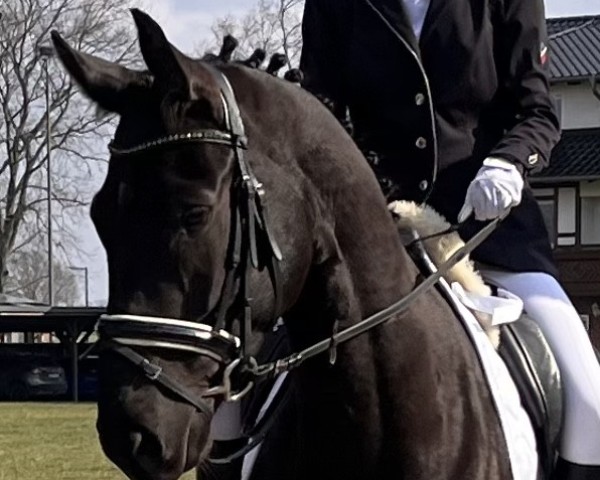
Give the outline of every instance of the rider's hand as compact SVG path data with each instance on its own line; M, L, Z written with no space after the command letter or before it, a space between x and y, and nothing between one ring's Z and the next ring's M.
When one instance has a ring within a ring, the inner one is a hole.
M490 157L486 159L474 179L469 186L466 195L465 203L458 216L458 221L463 222L474 212L476 220L490 220L498 217L508 209L519 204L521 199L524 182L522 176L514 164L504 160Z

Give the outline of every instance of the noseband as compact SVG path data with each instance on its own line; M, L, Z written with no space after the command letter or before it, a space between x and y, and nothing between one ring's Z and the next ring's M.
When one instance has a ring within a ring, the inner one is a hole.
M160 384L202 412L212 413L212 408L203 398L222 396L227 402L241 399L253 386L253 380L243 380L245 371L254 371L257 367L256 361L246 351L251 333L252 304L248 289L250 268L261 270L267 268L272 282L275 300L274 314L280 311L280 274L279 263L282 259L281 251L271 232L267 213L265 191L244 156L247 140L239 108L229 81L218 69L205 64L220 87L221 99L225 115L225 130L207 129L166 136L131 147L123 148L111 143L108 148L113 156L121 157L143 153L152 149L191 143L216 144L231 148L234 153L236 170L232 182L232 217L226 265L226 275L214 317L214 325L168 318L130 315L102 315L98 327L101 347L118 353L141 368L148 379ZM161 367L136 351L137 347L188 352L208 357L220 364L223 373L221 385L206 389L199 398L189 393L186 388L164 373ZM227 331L227 325L235 319L239 320L241 338Z

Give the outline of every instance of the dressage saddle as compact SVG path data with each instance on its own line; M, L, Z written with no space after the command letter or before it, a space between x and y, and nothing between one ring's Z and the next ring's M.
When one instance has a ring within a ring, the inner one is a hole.
M555 358L539 326L525 313L517 321L500 325L501 337L498 352L506 365L518 389L523 407L529 416L535 433L540 461L542 479L550 479L555 461L555 454L561 428L563 412L563 396L560 372ZM413 243L407 250L423 275L427 276L433 273L431 267L432 263L424 248L418 248L419 244ZM457 315L461 315L455 305L456 297L446 282L438 282L437 287L442 295L454 309Z

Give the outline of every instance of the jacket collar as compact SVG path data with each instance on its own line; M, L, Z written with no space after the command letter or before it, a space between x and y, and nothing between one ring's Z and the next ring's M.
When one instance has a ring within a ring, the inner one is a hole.
M448 0L431 0L429 5L419 41L414 34L410 20L401 0L364 0L379 12L384 19L396 30L416 53L420 55L420 50L419 46L425 43L433 28L440 18L439 14Z
M400 35L415 52L419 53L419 47L417 39L413 31L408 15L403 6L402 0L363 0L378 12L389 25L391 27Z

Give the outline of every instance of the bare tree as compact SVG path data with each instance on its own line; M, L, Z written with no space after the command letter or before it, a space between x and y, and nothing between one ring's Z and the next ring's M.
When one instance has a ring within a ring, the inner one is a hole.
M255 48L262 48L269 54L280 52L286 55L289 69L298 65L301 46L301 23L304 0L258 0L255 6L242 16L229 15L216 20L212 28L214 38L201 44L198 49L201 54L211 51L218 51L218 47L221 43L224 36L228 34L234 36L240 43L236 51L237 57L248 57Z
M17 259L31 258L40 266L41 259L31 251L46 251L42 246L51 222L58 252L54 263L66 263L66 257L82 251L75 233L87 211L94 175L101 173L106 167L98 152L104 150L110 117L89 114L91 104L78 94L78 89L51 56L53 50L44 50L50 43L49 32L55 28L78 50L131 64L135 56L135 39L124 3L119 0L3 0L0 22L0 292L5 291L5 282L10 276L13 290L20 271ZM47 188L46 113L49 120L49 132L52 166L51 170L53 215L49 223L46 205L49 192ZM38 267L38 280L47 282L47 273ZM21 280L26 283L35 282L35 278L27 276ZM38 290L32 290L39 297Z
M7 276L5 283L5 294L30 299L34 299L40 302L48 302L47 275L47 267L48 257L41 244L39 249L23 249L14 253L11 260L10 272ZM54 305L67 306L81 305L84 294L81 290L76 274L65 265L61 263L57 263L54 268Z

